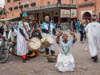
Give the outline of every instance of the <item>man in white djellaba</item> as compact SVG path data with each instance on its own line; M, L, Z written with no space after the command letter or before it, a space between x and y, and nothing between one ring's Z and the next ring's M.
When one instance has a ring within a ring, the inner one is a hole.
M71 53L71 48L72 46L76 41L77 40L74 33L73 32L71 33L73 37L73 40L68 40L68 35L67 34L63 34L62 36L62 40L61 37L60 33L57 38L57 43L58 43L60 47L60 51L57 58L57 62L56 67L58 71L63 72L68 72L66 71L70 72L68 71L74 71L75 66L74 62L74 58Z
M19 23L17 35L17 55L22 57L23 62L25 63L28 58L27 57L28 51L27 42L29 39L29 33L30 29L29 24L26 20L27 20L27 15L28 17L27 13L23 13L22 17L23 16L22 22L21 20Z
M91 57L92 60L93 58L93 62L97 63L98 61L98 55L97 57L98 53L98 45L100 38L100 24L96 21L97 17L98 16L94 15L92 17L92 22L87 25L85 29L85 31L87 31L88 38L89 48L90 53Z

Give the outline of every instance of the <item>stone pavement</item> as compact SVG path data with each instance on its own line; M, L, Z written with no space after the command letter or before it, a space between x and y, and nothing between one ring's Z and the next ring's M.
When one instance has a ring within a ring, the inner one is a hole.
M79 41L79 34L76 34L76 35L78 39L78 40L75 45L74 45L72 49L72 53L75 59L75 63L76 67L75 68L75 72L71 72L61 73L56 70L55 65L57 63L48 63L46 58L45 55L46 54L39 54L41 55L37 57L32 59L29 61L26 62L28 63L22 63L21 59L19 58L21 57L18 57L10 55L8 62L4 64L0 64L0 75L100 75L100 65L100 61L99 62L99 63L93 63L91 59L90 58L89 51L84 49L87 48L88 50L88 45L87 43L89 42L85 41L84 44L81 44ZM58 50L55 51L58 53ZM100 55L100 52L99 50L99 54L97 54ZM71 39L70 37L69 35L69 39ZM99 56L99 60L100 59L100 56Z

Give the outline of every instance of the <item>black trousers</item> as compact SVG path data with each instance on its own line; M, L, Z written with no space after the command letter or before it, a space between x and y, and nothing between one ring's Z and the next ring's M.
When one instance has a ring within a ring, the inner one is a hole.
M84 30L84 38L86 39L87 38L86 33Z
M92 56L93 62L96 62L97 64L98 60L98 56L97 55L93 57Z
M80 31L80 41L83 41L84 36L84 32L82 31Z
M45 48L46 54L49 54L49 49L47 48ZM51 54L55 54L55 51L51 50L51 52L50 50Z

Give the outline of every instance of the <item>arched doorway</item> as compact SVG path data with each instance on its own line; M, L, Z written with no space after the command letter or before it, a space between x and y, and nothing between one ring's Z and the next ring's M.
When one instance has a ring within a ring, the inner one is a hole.
M91 20L91 14L89 12L85 12L83 15L83 19L87 20Z

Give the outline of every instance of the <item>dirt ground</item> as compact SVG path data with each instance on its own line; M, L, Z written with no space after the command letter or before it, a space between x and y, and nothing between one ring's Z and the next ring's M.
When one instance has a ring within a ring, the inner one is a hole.
M19 58L21 57L18 57L10 55L8 62L4 64L0 64L0 75L100 75L100 61L97 63L93 63L91 59L90 58L89 50L85 50L86 48L88 49L88 42L86 41L85 40L84 44L80 43L79 38L79 34L76 34L76 35L78 39L78 40L75 45L74 45L72 49L72 53L74 57L75 61L75 66L76 64L75 70L76 71L72 72L61 73L56 70L55 65L57 63L48 63L47 58L46 59L45 54L39 54L41 55L37 57L32 59L31 60L26 62L27 63L22 63L21 59ZM100 50L99 52L99 60L100 58ZM55 51L58 53L58 50Z

